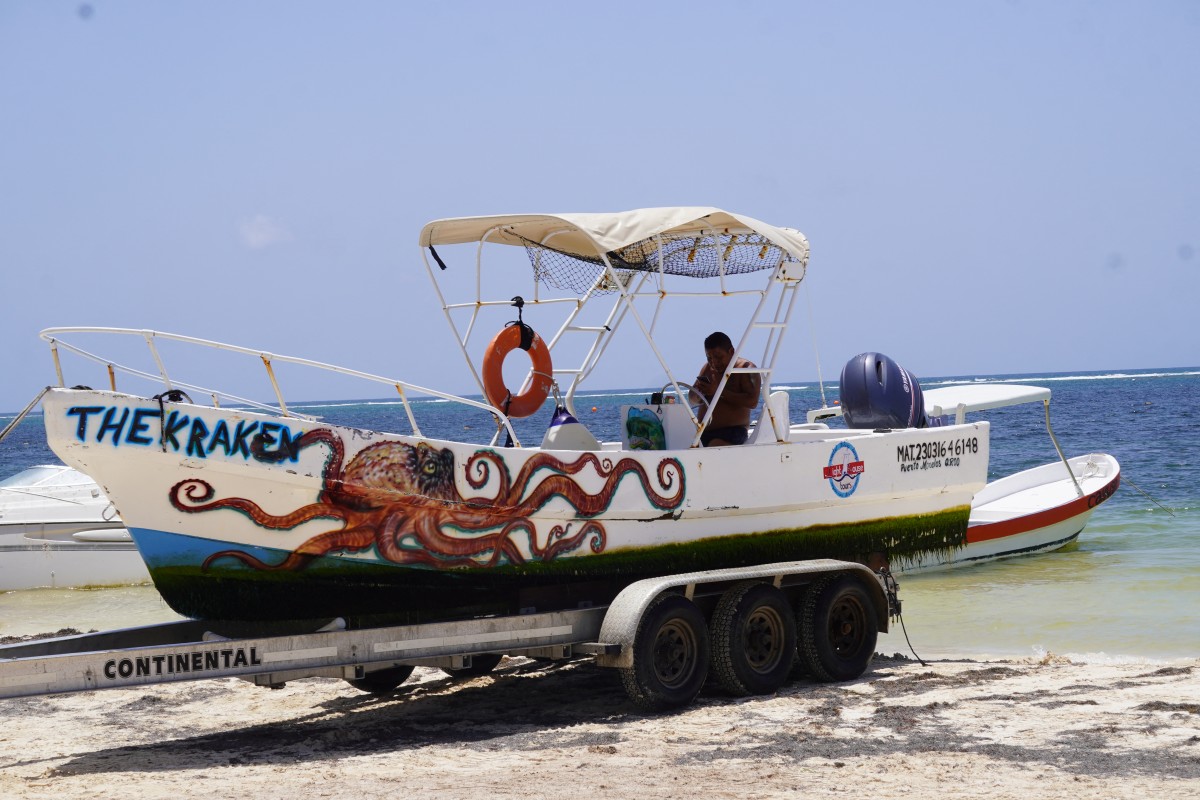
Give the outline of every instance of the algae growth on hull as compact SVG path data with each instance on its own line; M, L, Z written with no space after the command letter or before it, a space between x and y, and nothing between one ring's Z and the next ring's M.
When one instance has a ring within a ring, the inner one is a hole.
M517 613L530 608L545 611L609 602L622 588L640 579L678 573L826 557L863 563L875 552L898 558L943 552L964 546L969 510L968 505L934 514L707 538L691 542L621 549L579 556L490 567L440 569L322 555L296 570L257 569L241 562L216 562L204 568L203 557L194 563L151 565L151 575L160 594L177 613L197 619L271 620L348 618L352 624L399 624L491 614ZM287 555L279 550L277 562Z

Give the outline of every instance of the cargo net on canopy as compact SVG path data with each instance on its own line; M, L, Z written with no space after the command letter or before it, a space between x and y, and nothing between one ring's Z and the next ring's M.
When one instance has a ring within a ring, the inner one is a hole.
M608 259L626 286L634 273L660 271L667 274L699 278L716 278L724 267L724 275L740 275L767 269L774 270L782 260L797 261L794 257L762 235L757 233L741 234L719 233L677 238L650 238L607 253ZM593 294L616 292L618 288L606 274L601 256L586 256L558 250L521 237L533 267L535 280L555 288L583 294L591 290Z

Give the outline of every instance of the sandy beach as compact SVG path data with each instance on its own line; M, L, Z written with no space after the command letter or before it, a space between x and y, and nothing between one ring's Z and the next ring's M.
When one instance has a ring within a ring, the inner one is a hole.
M616 797L977 797L1192 798L1200 796L1200 660L1162 664L1083 664L1050 655L1037 660L981 661L945 659L926 663L879 656L861 680L833 685L796 681L774 696L738 699L707 690L689 710L658 716L642 715L626 699L615 674L583 660L551 663L507 658L492 675L458 682L433 669L419 669L401 693L381 698L360 693L339 680L310 678L273 691L233 679L0 701L0 795L6 798L347 797L539 798L605 795Z

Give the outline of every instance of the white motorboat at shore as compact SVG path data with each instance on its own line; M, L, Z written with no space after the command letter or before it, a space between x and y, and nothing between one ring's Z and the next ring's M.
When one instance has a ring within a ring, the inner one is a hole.
M59 588L134 584L149 582L149 574L132 538L107 497L92 479L74 469L61 465L38 465L0 481L0 591L48 587Z

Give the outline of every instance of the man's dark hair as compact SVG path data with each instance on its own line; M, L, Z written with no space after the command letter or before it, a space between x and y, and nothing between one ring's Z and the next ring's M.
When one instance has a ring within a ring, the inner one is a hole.
M732 349L733 345L728 335L723 332L718 331L711 334L704 340L704 349L707 350L718 348L727 349Z

